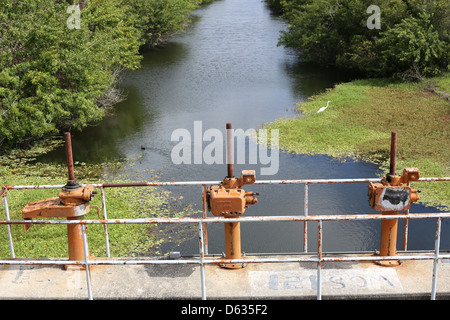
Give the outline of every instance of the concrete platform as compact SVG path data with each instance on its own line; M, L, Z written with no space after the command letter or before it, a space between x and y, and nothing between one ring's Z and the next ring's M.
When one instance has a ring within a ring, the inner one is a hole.
M430 299L433 273L433 260L416 260L414 261L403 261L401 265L396 267L383 267L370 262L328 262L322 264L322 299ZM316 299L317 295L316 281L317 273L317 264L312 262L292 263L249 263L244 269L229 270L221 268L216 265L206 265L205 269L206 299ZM176 265L99 265L90 267L93 299L201 299L200 266L189 264ZM66 271L60 266L26 265L28 266L2 265L0 269L0 299L88 299L86 271ZM450 261L446 259L438 263L437 299L450 299Z

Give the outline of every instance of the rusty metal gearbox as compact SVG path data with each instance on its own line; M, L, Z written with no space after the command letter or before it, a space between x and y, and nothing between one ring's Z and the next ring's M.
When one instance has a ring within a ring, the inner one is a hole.
M208 208L214 216L229 217L237 217L243 214L248 206L257 203L256 193L250 192L245 192L245 190L241 187L246 184L253 184L255 181L255 170L243 170L240 178L232 177L227 177L218 185L209 186L206 191L206 201L208 205Z
M417 181L419 178L419 169L415 168L405 168L402 175L388 175L381 180L381 183L374 183L370 182L368 188L368 193L369 203L372 208L378 211L396 211L396 212L410 209L410 204L419 200L418 192L421 192L408 186L411 181Z

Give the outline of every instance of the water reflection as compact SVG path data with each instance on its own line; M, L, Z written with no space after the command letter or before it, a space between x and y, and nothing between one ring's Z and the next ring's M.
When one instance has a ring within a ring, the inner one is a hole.
M327 68L303 62L299 60L289 60L284 63L283 67L286 73L291 79L290 85L293 92L302 92L306 98L323 92L327 88L332 88L338 83L344 82L352 79L354 75L339 69L333 68Z

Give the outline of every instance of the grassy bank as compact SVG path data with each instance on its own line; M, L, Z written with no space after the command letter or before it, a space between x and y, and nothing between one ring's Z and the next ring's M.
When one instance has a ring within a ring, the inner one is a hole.
M295 118L281 119L265 126L269 129L279 129L280 141L280 148L286 150L304 154L325 154L336 157L343 157L347 156L376 163L387 172L389 167L390 135L391 131L398 131L398 146L397 171L401 172L405 166L419 167L422 177L434 177L449 176L450 142L449 122L450 118L450 105L448 99L450 88L450 76L446 74L420 83L404 83L389 79L376 79L358 80L337 85L332 89L312 97L303 103L298 104L299 115ZM426 204L450 207L450 182L423 182L412 185L422 190L421 201ZM324 112L316 113L320 108L326 106L329 100L329 106Z
M159 217L174 217L178 215L188 216L195 213L189 208L180 206L179 199L174 198L168 191L150 188L113 188L105 189L108 218L115 219ZM8 156L0 157L0 185L24 185L65 184L67 177L67 169L65 165L46 164L32 162L34 155L45 151L48 147L35 147L27 151L16 151ZM162 233L159 226L141 225L109 225L109 232L111 256L127 256L147 254L154 255L162 254L160 247L163 242L176 243L183 240L180 236L187 236L196 235L195 231L187 228L180 230L180 234L168 232ZM21 258L36 258L67 257L67 227L63 225L34 225L25 233L22 225L12 225L12 232L16 257ZM137 181L152 175L157 180L156 172L145 172L133 170L133 161L127 161L96 165L90 165L76 162L75 174L80 183L124 182ZM21 210L30 201L35 201L58 196L60 189L51 190L11 190L7 193L11 220L22 220ZM106 252L104 233L104 227L100 225L90 225L87 232L90 253L97 257L106 257ZM0 226L0 258L9 258L10 254L7 230L6 226ZM100 189L91 204L99 207L101 212L101 202ZM97 219L97 209L93 206L85 219ZM0 207L1 220L5 219L5 213L3 203ZM179 238L172 239L171 236Z

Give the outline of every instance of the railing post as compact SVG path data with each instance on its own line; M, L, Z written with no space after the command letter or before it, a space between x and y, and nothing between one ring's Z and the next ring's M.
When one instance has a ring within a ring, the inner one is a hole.
M15 259L15 255L13 241L12 237L11 228L10 224L7 224L8 236L10 248L11 258ZM4 195L3 202L4 200L4 204L6 219L6 221L10 221L9 208L7 198L8 197Z
M322 259L323 245L323 237L322 239L323 233L323 221L319 219L318 224L318 258L319 260L317 264L317 300L321 300L322 298L322 293L321 268Z
M199 222L199 241L200 261L201 283L202 299L202 300L206 300L206 294L205 277L205 273L204 254L204 248L203 239L204 241L203 234L203 222Z
M308 216L309 206L309 185L310 184L306 183L304 185L304 216L306 217ZM303 241L303 250L306 254L308 251L307 246L308 232L308 228L307 221L304 221Z
M87 237L86 232L86 228L85 224L81 224L82 230L83 246L86 274L87 285L88 291L88 298L89 300L93 300L92 293L91 283L88 259L89 254L88 251Z
M433 267L433 276L432 285L431 300L435 300L436 298L437 277L438 269L438 265L440 246L441 226L441 222L442 218L437 218L436 230L435 243L435 255Z
M406 219L404 221L404 228L403 245L403 251L407 251L408 241L409 222L409 221L410 220ZM409 209L405 210L405 215L408 216L409 214ZM408 182L408 187L410 187L410 182Z
M105 193L105 192L103 186L101 188L101 197L102 205L103 219L107 220L106 200ZM106 224L104 224L105 235L105 239L106 251L107 257L110 257L109 235L108 229L108 225Z
M203 230L204 242L203 240L204 250L205 254L208 254L208 240L207 223L203 223ZM207 212L206 193L206 185L204 184L202 185L203 191L202 189L203 195L203 217L204 219L207 218Z

